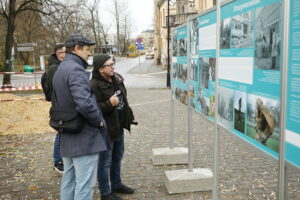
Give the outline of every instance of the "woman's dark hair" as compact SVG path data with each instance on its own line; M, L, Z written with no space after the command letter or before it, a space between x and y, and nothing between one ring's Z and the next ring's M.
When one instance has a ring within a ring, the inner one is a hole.
M57 51L58 50L66 46L65 45L64 43L58 43L55 45L54 52L55 54Z

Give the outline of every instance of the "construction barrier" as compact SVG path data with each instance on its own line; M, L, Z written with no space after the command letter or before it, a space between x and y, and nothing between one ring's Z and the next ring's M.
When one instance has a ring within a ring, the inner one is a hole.
M33 86L38 84L42 84L41 83L29 82L27 83L21 83L13 84L15 83L10 84L0 85L0 88L4 87L8 87L23 86Z
M33 90L42 90L42 87L40 86L34 86L30 87L25 87L9 88L2 88L1 87L0 92L7 92L18 91Z
M41 71L37 72L0 72L0 74L43 74L44 72L45 71Z
M45 100L45 98L28 98L26 99L0 99L0 102L5 102L14 101L18 101L33 100Z

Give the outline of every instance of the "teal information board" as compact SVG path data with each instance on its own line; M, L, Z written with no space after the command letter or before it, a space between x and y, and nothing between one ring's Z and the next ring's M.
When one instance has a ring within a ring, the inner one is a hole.
M223 5L220 9L220 24L219 47L218 80L216 80L216 43L217 39L216 30L216 9L190 19L185 25L175 29L172 36L173 46L172 68L173 72L172 81L173 98L187 105L188 101L188 92L191 97L191 106L197 111L212 121L215 121L215 114L219 115L217 123L275 158L279 156L280 137L281 89L281 79L283 46L284 0L236 0ZM289 48L284 50L288 52L288 74L286 116L286 161L300 168L300 53L300 0L290 0L289 27ZM218 103L215 102L215 89L216 81L218 81ZM217 113L213 112L217 105Z
M219 124L230 130L244 139L273 156L278 157L280 133L279 127L280 121L281 62L282 50L283 9L282 0L241 0L234 1L221 7L220 38L219 78L218 99L218 106Z
M172 73L171 77L172 93L173 98L186 105L187 105L188 101L188 67L187 52L188 54L187 43L188 36L187 33L187 26L183 26L178 28L173 32L172 37Z
M215 101L215 78L216 56L216 11L212 11L210 12L190 20L188 28L189 32L190 40L190 49L189 60L190 64L189 77L190 93L192 97L192 101L191 104L194 109L212 121L214 121Z
M286 118L286 156L287 160L298 167L300 167L300 104L300 1L298 0L290 0L289 37L289 47L288 62L287 95Z

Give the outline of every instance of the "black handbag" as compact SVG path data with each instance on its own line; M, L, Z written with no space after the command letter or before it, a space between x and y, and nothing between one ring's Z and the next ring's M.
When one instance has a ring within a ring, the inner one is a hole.
M85 121L83 116L74 108L69 108L58 106L56 100L56 95L54 90L53 88L52 102L52 106L49 111L50 117L49 125L60 133L79 133L82 129Z

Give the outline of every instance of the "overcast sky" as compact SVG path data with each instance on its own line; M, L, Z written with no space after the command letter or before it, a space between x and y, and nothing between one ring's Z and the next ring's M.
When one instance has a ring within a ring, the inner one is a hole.
M141 32L149 29L153 29L154 4L154 0L124 0L128 2L128 8L130 15L132 27L131 29L133 33L132 32L132 37L135 38ZM107 24L112 24L111 32L116 32L115 23L112 14L109 12L114 9L112 8L113 4L111 0L103 0L99 2L101 7L100 11L105 11L101 13L101 21L105 21L103 22Z

